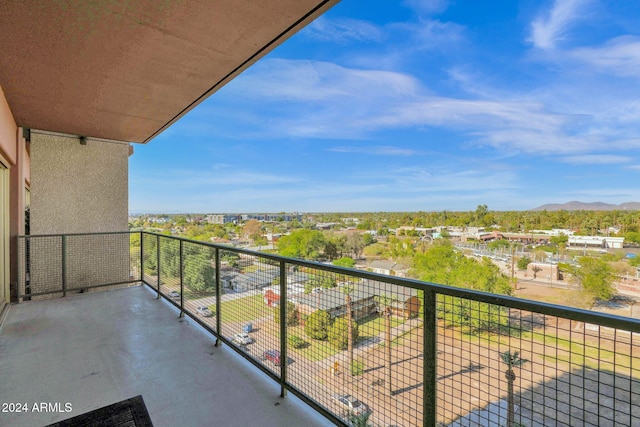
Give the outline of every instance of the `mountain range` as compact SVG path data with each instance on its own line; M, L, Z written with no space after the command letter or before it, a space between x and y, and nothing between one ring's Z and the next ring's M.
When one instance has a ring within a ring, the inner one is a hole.
M631 202L623 203L618 205L601 202L592 202L588 203L577 201L572 201L561 204L546 204L533 209L533 211L543 211L541 210L554 211L562 210L571 211L581 210L596 211L628 210L640 210L640 202Z

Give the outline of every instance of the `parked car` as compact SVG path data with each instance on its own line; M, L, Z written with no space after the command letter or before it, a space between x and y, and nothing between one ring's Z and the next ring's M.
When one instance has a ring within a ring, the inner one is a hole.
M212 313L207 306L199 306L195 308L197 313L198 314L204 317L210 317L214 315Z
M266 360L271 361L274 365L279 366L281 366L281 359L280 352L277 350L267 350L263 352L262 360Z
M250 344L253 342L253 338L248 335L250 334L244 333L238 333L234 335L233 340L235 342L240 345L245 345Z
M181 294L176 291L172 291L170 292L169 292L168 296L173 299L179 299Z
M354 397L348 394L336 394L332 397L336 400L336 402L350 413L356 415L360 415L368 412L368 407L363 403Z

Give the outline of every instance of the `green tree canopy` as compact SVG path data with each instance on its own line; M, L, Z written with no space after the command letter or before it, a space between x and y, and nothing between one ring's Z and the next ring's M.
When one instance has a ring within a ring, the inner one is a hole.
M518 269L522 270L526 270L528 266L531 262L531 259L525 256L518 259L517 264Z
M343 267L352 268L355 266L355 262L352 258L348 257L341 257L341 258L334 260L333 263L334 265Z
M306 335L312 339L321 340L326 340L328 336L328 332L331 325L331 319L329 313L323 310L315 310L306 320L304 330Z
M579 258L579 266L575 266L567 264L561 264L562 269L571 273L577 282L587 294L595 299L604 301L609 300L615 295L615 290L613 287L614 275L612 267L605 261L601 259L592 257L585 256Z
M187 256L184 262L184 267L183 276L184 286L193 291L199 292L211 289L215 289L215 270L212 266L212 254L206 254L210 251L203 247L198 253Z
M508 277L500 272L499 268L487 258L479 262L455 251L451 243L444 241L439 241L423 254L417 254L414 258L414 267L411 273L422 280L442 284L498 294L511 295L512 289ZM463 298L445 296L439 299L438 311L448 325L458 326L471 333L477 333L482 331L499 332L508 330L508 319L504 308Z
M278 240L277 245L280 255L290 257L312 260L317 259L320 255L321 250L325 244L325 240L323 235L320 231L304 229L292 231L289 235L283 236Z
M336 319L330 327L328 331L328 340L331 345L337 349L344 350L348 348L348 323L347 319L342 317ZM352 320L352 332L353 342L356 342L359 335L358 326L356 322Z
M298 323L298 312L296 306L292 301L288 301L286 305L286 326L296 326ZM280 323L280 309L283 304L280 304L274 308L274 319L275 323Z

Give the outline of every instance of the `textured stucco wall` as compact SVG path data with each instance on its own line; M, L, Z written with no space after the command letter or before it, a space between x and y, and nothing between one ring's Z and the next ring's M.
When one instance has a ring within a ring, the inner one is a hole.
M81 145L78 138L44 134L33 130L31 138L31 234L86 233L116 231L125 231L128 227L128 144L112 143L88 139L86 145Z
M86 145L81 145L78 138L31 132L31 235L74 233L89 233L123 231L128 230L128 144L99 141L88 139ZM129 236L125 234L87 236L66 236L64 242L60 236L44 237L35 237L30 240L29 251L30 293L48 292L66 289L70 291L79 290L87 286L122 282L129 279L130 262L129 253ZM66 272L64 283L61 270L63 246Z

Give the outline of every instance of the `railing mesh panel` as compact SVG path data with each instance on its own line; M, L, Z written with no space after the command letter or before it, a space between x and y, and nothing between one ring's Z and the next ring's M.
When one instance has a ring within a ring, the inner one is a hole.
M18 240L18 255L19 261L17 290L19 298L26 300L58 297L67 292L74 293L108 285L132 282L139 280L139 252L136 241L130 233L105 233L103 234L83 234L40 236L21 236Z
M513 425L536 426L567 426L640 425L640 362L637 357L638 349L638 335L561 318L462 299L439 296L438 356L438 419L444 424L454 426L481 425L507 425L510 417Z
M222 291L221 300L221 334L234 342L232 344L243 350L247 356L259 361L268 369L276 375L280 375L280 364L285 363L281 353L279 323L275 320L276 312L275 304L266 302L265 293L279 283L280 270L278 265L265 258L257 256L236 253L228 250L220 250L221 268L220 274Z

